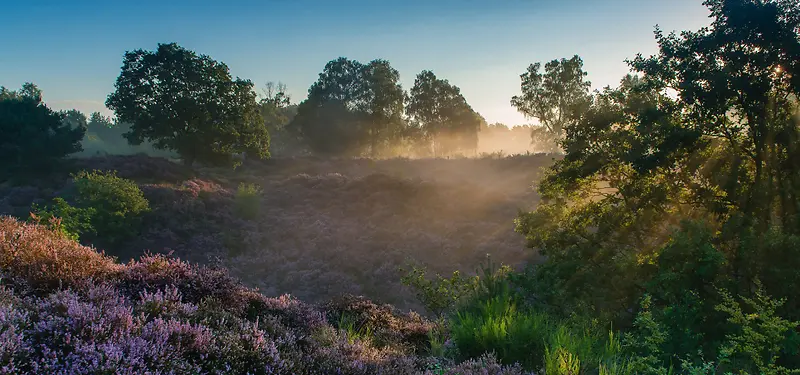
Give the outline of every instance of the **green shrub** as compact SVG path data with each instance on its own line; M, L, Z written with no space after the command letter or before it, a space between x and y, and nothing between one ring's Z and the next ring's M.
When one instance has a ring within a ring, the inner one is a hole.
M433 280L426 277L426 270L422 267L412 265L409 270L401 279L403 284L412 288L416 296L425 307L438 318L442 318L445 313L450 311L462 298L468 295L475 290L477 277L468 278L461 275L459 271L454 271L451 277L447 278L437 274Z
M257 218L260 212L261 200L261 190L257 185L248 183L239 183L235 197L235 205L234 210L237 215L243 218L251 220Z
M56 197L51 205L43 207L33 204L30 217L33 222L46 226L62 234L71 240L78 241L82 235L97 233L92 224L92 219L96 212L95 208L77 208L70 205L62 197Z
M113 243L136 235L140 228L142 215L150 210L149 204L139 187L133 181L118 177L115 172L82 171L72 177L76 189L75 202L77 207L94 210L91 222L96 231L97 236L105 241Z

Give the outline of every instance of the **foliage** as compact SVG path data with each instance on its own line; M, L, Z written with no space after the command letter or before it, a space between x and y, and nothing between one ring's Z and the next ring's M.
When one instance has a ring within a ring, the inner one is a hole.
M406 111L412 124L420 129L423 137L431 142L434 156L442 156L461 151L475 151L477 147L477 135L481 127L485 125L485 120L471 108L457 86L451 84L448 80L437 78L433 72L425 70L418 74L410 91Z
M720 348L720 354L723 358L721 365L739 370L743 369L754 373L771 374L800 373L800 368L792 371L778 364L779 357L788 350L793 354L797 356L797 329L800 328L800 323L789 321L777 315L777 309L784 304L786 300L775 300L767 295L758 282L754 298L741 297L746 309L727 292L722 292L723 302L716 308L728 315L728 322L736 326L736 330L726 336L725 344ZM794 343L787 340L789 332L795 337ZM789 348L787 344L795 346Z
M270 154L273 156L289 156L294 154L303 149L298 139L287 127L297 113L297 104L292 104L291 98L287 92L286 84L281 83L267 82L262 92L259 102L260 112L266 126L270 135Z
M97 236L110 243L129 238L137 234L141 225L142 215L150 210L149 204L135 182L117 176L116 172L82 171L73 176L73 181L76 192L74 199L76 206L91 213L91 226L96 230Z
M587 109L591 102L589 90L591 83L585 80L586 73L583 69L583 60L576 55L569 59L553 60L544 65L544 73L540 72L541 63L532 63L520 77L522 94L513 96L510 103L521 113L530 118L538 119L539 126L532 129L531 134L532 141L540 148L550 152L557 150L559 141L563 138L565 129L573 124L576 119Z
M30 214L31 220L39 224L46 225L58 232L77 242L83 234L95 235L96 231L92 224L92 220L97 211L92 207L84 208L77 208L72 206L61 197L55 197L51 205L43 207L34 204Z
M438 318L442 317L452 309L464 297L473 292L476 287L477 277L468 278L461 275L460 271L453 271L449 279L437 274L433 280L426 277L426 269L416 266L411 266L411 269L403 276L401 280L403 284L413 289L416 296L428 310Z
M53 111L44 104L41 91L33 83L25 83L20 91L12 91L0 86L0 159L2 163L0 170L0 178L8 176L26 174L34 172L50 172L59 160L70 154L81 151L80 141L86 132L85 123L70 124L67 120L67 114Z
M458 311L450 323L450 332L460 354L466 358L473 358L492 351L502 363L507 364L519 363L530 369L538 368L541 364L541 356L544 352L548 321L545 315L528 313L518 310L518 304L507 295L495 295L484 301L478 301L465 310Z
M575 113L560 143L565 153L537 186L543 201L534 212L521 214L516 227L547 260L521 278L526 297L563 316L576 313L595 317L636 334L627 347L634 353L631 366L638 373L670 373L787 372L799 367L799 358L794 348L798 316L796 293L798 283L797 262L799 167L796 143L800 129L797 119L799 86L798 75L800 4L794 1L705 1L712 13L711 27L666 35L656 29L659 54L646 58L640 55L629 63L637 75L627 75L617 88L607 88L593 96L587 108Z
M234 209L237 215L243 218L251 220L257 218L259 214L261 205L261 190L256 184L240 183L237 189L235 197L235 205Z
M106 105L114 111L119 121L131 123L130 131L124 136L135 146L149 139L157 149L175 150L188 166L196 160L205 163L230 163L233 153L246 152L254 157L264 158L269 156L269 134L260 115L252 82L240 79L232 79L227 66L204 55L199 55L176 44L158 44L156 51L137 50L126 52L121 73L115 84L115 91L108 96Z
M401 118L403 111L403 91L399 81L399 73L385 60L374 60L366 64L342 57L326 64L318 79L308 90L308 98L299 104L296 115L289 127L309 144L313 151L326 154L359 154L368 149L371 156L377 156L380 149L401 136L405 125Z

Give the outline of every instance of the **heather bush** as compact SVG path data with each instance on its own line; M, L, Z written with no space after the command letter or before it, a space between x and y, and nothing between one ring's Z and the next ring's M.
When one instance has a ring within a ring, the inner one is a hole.
M122 269L113 259L81 245L63 236L59 235L39 225L22 223L10 217L0 217L0 266L7 281L13 284L21 283L36 290L46 291L56 287L74 285L91 278L98 280L116 277Z
M505 366L498 362L495 357L490 354L486 354L474 359L468 360L456 365L446 367L440 366L425 371L422 375L535 375L535 372L525 372L520 365Z

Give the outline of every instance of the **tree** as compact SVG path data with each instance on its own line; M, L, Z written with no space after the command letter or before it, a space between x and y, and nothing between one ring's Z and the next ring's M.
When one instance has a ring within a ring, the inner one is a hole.
M315 152L341 154L345 153L359 154L368 149L371 156L376 156L382 147L401 136L406 125L402 120L404 93L399 83L399 74L387 61L378 59L365 64L342 57L326 64L318 79L309 89L308 98L298 106L297 115L290 127L304 139Z
M676 358L698 361L718 355L725 362L735 350L762 351L736 337L754 327L733 327L718 310L736 296L744 302L764 300L747 312L768 327L776 315L790 322L800 319L800 303L796 292L800 282L800 215L800 149L797 142L800 137L800 79L800 5L795 1L741 0L706 0L713 19L710 27L666 35L657 29L658 55L628 61L637 75L626 76L615 89L607 88L595 96L587 109L576 114L560 143L565 153L539 184L542 202L534 212L519 216L516 227L547 260L533 272L538 299L567 312L583 311L617 320L620 328L631 322L638 301L645 299L660 313L652 315L667 333L661 346L665 361ZM794 356L775 365L800 365L791 334L796 336L797 323L793 330L773 331L771 352ZM733 364L752 373L768 373L756 362ZM761 297L761 285L780 304ZM728 372L729 363L720 363L720 372ZM732 338L739 343L720 344Z
M132 128L124 135L132 145L138 145L149 139L156 148L176 151L188 166L195 161L217 164L230 162L233 154L243 152L262 158L269 157L269 133L260 114L252 82L240 79L232 79L227 66L204 55L199 55L174 43L160 44L155 51L138 50L126 52L123 61L122 71L115 84L115 91L108 96L106 106L115 111L118 121L130 123Z
M563 137L564 129L570 125L580 113L584 111L591 101L589 90L591 83L585 80L587 73L583 71L583 60L577 54L570 59L553 60L545 64L543 74L539 62L530 65L525 73L520 75L522 94L513 96L510 103L520 112L530 118L534 118L538 120L540 127L534 128L531 134L532 141L549 151L555 151L558 141Z
M364 68L360 62L341 57L327 63L320 74L318 80L308 89L308 98L299 104L297 114L289 127L305 141L313 151L328 154L360 153L363 145L364 138L364 120L363 111L366 106L364 102L363 78Z
M55 165L58 160L70 154L81 151L81 140L85 132L85 121L76 123L75 126L66 121L66 114L53 111L43 103L41 90L33 83L26 83L20 91L12 91L0 86L0 160L2 160L4 172L13 173L45 171Z
M469 106L458 87L450 84L448 80L440 79L431 71L423 71L417 75L414 85L410 91L406 111L411 120L420 127L424 136L432 142L434 157L460 150L470 150L474 152L477 148L477 134L485 120Z
M287 126L293 119L297 111L297 105L291 103L291 98L287 92L286 84L281 83L267 82L262 92L259 102L260 111L271 137L270 148L270 154L287 154L295 149L299 148L298 142L296 137L288 131Z
M405 127L403 116L405 94L399 82L399 72L391 66L388 61L377 59L364 66L365 102L366 106L367 126L370 142L370 152L372 157L378 156L379 148L399 139Z

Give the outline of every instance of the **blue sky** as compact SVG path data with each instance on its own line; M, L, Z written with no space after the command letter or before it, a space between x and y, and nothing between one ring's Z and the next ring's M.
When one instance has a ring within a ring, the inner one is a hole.
M519 91L519 76L530 63L580 54L595 88L616 84L629 69L623 61L639 52L648 55L657 52L652 32L656 24L667 31L699 28L708 24L708 13L700 0L548 0L435 0L313 1L309 0L213 1L197 0L125 1L7 1L0 12L0 21L7 33L0 41L0 85L15 89L28 80L42 87L46 103L57 109L76 108L85 112L100 111L110 114L103 104L117 77L125 50L153 49L161 42L175 42L228 64L234 76L250 79L260 88L268 81L284 81L294 101L302 100L326 62L340 56L366 61L376 58L388 59L400 72L404 88L410 88L417 73L426 68L459 86L470 104L490 122L517 124L529 122L509 105L510 98Z

